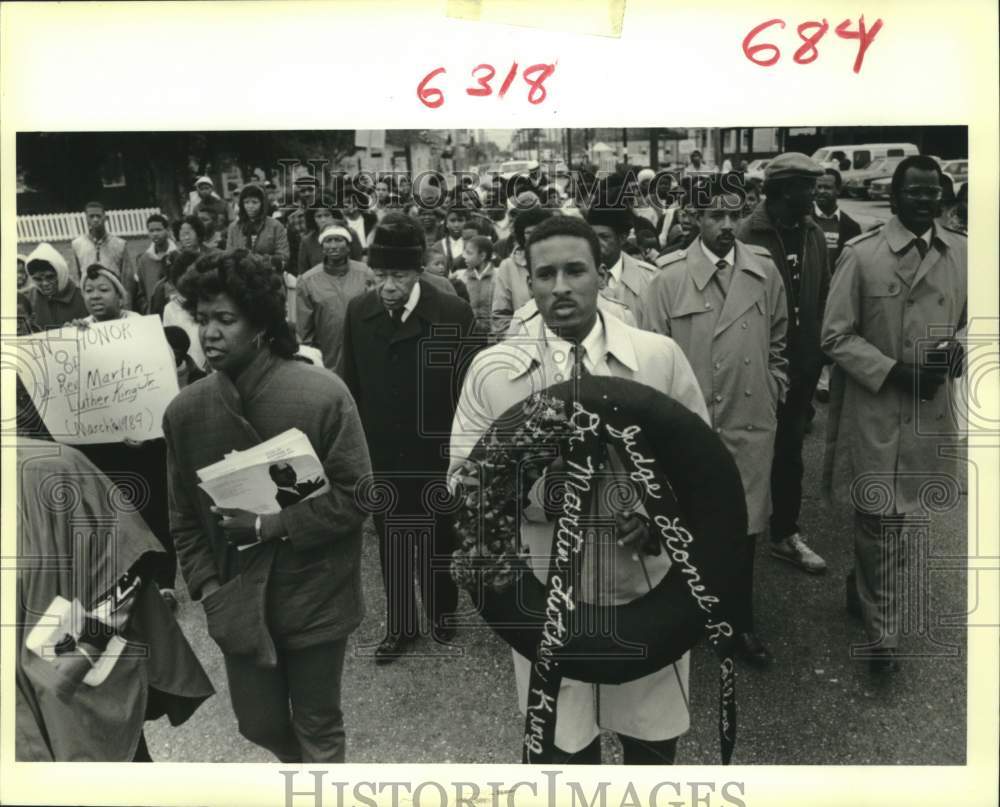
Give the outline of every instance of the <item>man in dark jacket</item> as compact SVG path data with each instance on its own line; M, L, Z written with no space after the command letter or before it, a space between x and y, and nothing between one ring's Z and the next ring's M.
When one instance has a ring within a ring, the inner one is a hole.
M417 221L401 213L388 213L375 230L368 261L375 276L375 288L348 303L344 335L344 377L356 401L368 441L374 476L369 496L359 491L359 498L370 502L379 539L380 558L387 600L387 634L375 652L376 663L386 663L398 657L404 646L419 636L414 586L414 548L417 552L422 601L435 638L446 641L454 631L445 621L457 605L457 590L448 570L453 543L450 517L433 506L446 489L447 452L451 423L462 382L465 351L473 349L466 339L475 318L469 305L455 296L446 295L421 277L425 237Z
M736 237L742 242L768 248L782 277L787 298L788 318L786 353L788 360L789 388L777 411L777 427L771 475L772 516L770 526L770 553L814 575L826 570L826 562L804 542L799 532L798 519L801 506L803 469L802 450L810 404L825 359L820 347L820 331L830 276L826 239L822 228L812 219L816 182L824 170L804 154L788 152L772 160L765 170L764 199L741 224Z
M842 177L836 169L826 168L823 175L817 179L815 198L814 220L823 230L826 238L831 276L845 244L862 232L861 226L837 205L837 201L842 185ZM829 387L830 365L825 365L816 388L816 399L824 403L829 400ZM810 407L810 422L813 411Z
M826 238L831 274L845 243L863 232L861 226L837 205L837 201L842 185L841 174L835 169L828 167L816 182L814 217L817 224L823 229Z

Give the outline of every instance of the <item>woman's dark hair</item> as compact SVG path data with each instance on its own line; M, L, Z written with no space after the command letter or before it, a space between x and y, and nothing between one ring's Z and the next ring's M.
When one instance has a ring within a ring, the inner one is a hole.
M316 233L318 236L318 228L315 221L316 212L320 210L326 210L330 212L334 218L346 224L346 220L342 211L334 207L320 204L314 207L307 208L304 214L307 231Z
M254 327L264 332L272 352L283 358L291 358L298 350L298 343L286 320L284 286L281 275L273 271L267 260L243 248L229 253L215 252L201 256L179 280L178 290L184 299L184 307L192 316L196 315L198 302L208 300L220 294L228 296Z
M557 236L569 236L581 238L589 244L596 268L602 265L600 243L595 232L589 224L573 216L554 215L540 223L532 232L526 241L525 250L525 256L530 273L532 269L531 264L531 247L538 242Z
M189 225L194 231L198 239L199 244L203 242L205 237L205 227L202 221L196 215L188 215L177 221L175 225L174 236L179 240L181 227L185 224Z

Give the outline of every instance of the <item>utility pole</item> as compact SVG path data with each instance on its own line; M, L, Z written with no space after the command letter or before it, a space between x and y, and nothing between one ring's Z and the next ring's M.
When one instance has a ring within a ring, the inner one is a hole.
M650 166L653 170L657 170L659 167L659 133L657 128L649 128L649 144Z
M566 162L567 168L572 168L572 131L569 127L565 129L566 147Z
M622 128L623 148L624 154L623 161L625 166L628 166L629 161L628 146L628 132L627 128Z

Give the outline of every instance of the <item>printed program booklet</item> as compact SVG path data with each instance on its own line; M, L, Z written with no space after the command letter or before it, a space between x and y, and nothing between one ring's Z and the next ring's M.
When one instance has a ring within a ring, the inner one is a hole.
M218 507L243 509L262 515L275 513L304 499L326 492L330 487L321 463L306 435L298 429L292 428L249 449L230 453L222 460L197 471L201 487Z

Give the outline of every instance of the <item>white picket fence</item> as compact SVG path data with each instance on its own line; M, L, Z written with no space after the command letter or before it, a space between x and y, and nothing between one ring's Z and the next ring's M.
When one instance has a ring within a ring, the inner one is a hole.
M87 231L86 215L82 212L71 212L21 216L17 217L17 242L55 242L71 240ZM145 235L147 231L146 220L151 214L160 213L160 208L143 208L139 209L108 210L107 230L111 233L123 237Z

